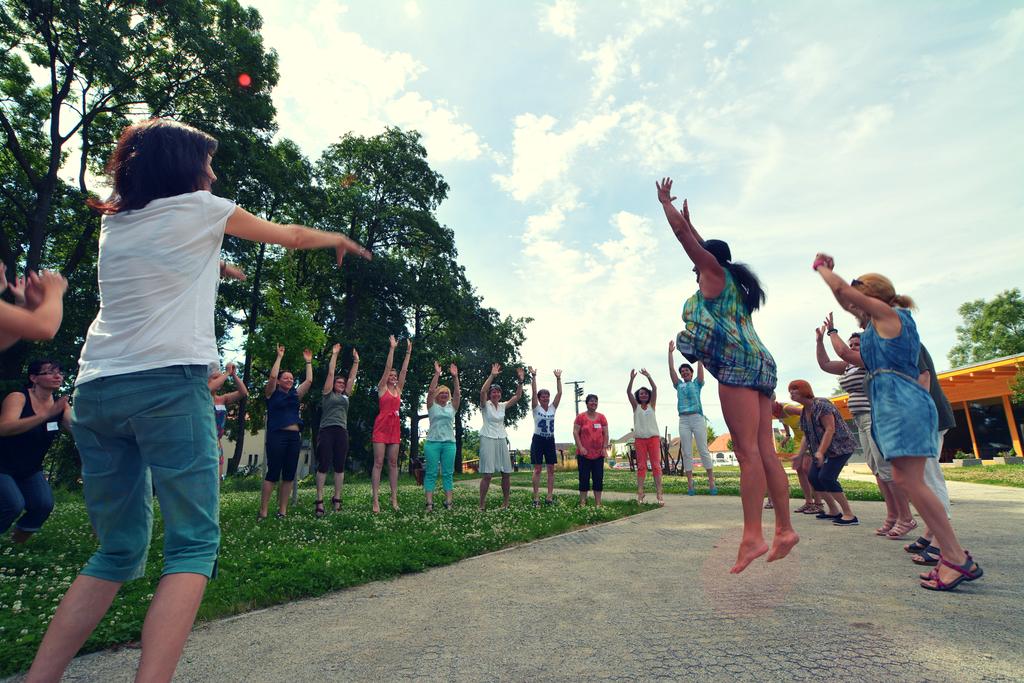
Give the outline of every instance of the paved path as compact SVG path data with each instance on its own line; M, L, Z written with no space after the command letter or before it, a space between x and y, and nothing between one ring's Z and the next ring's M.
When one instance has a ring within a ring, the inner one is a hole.
M506 681L623 680L866 681L1019 681L1024 675L1024 590L1020 581L1021 529L1024 525L1024 490L949 482L960 536L986 569L985 578L952 594L932 594L916 587L916 569L898 543L872 535L883 513L882 503L854 503L866 525L841 529L802 515L795 522L803 540L789 559L770 565L759 561L738 577L729 574L739 533L739 500L732 497L671 497L665 508L582 531L551 538L428 571L204 625L193 632L178 671L179 681L391 681L395 680ZM73 663L67 681L130 681L139 652L124 650L81 657Z

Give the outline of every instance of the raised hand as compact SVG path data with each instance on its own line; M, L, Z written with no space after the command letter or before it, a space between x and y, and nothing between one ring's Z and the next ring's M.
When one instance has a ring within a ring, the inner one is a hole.
M407 339L407 352L411 353L412 347L412 343L411 339Z
M824 336L827 328L824 325L819 328L815 328L816 340L819 343L823 342Z
M490 376L493 377L497 376L501 371L501 365L498 363L493 363L491 367Z
M673 354L676 349L675 341L671 339L668 346L668 350L671 355L672 352Z
M630 374L630 380L633 381L637 375L637 371L635 369L631 369Z
M17 276L13 282L7 283L6 278L3 276L3 283L6 284L14 299L14 303L19 306L25 306L26 302L26 286L27 282L25 276ZM1 285L0 287L0 292L4 291ZM0 277L4 274L0 273Z
M531 376L535 376L536 372L535 373L535 368L532 366L528 366L528 371Z
M556 369L552 372L556 378L556 379L560 379L562 374L562 370L560 369Z
M680 214L688 226L692 227L690 220L690 216L688 206L688 201L684 198L683 208L680 210Z
M650 373L645 369L647 368L642 368L640 371L640 373L644 375L645 377L650 378Z
M307 348L308 349L304 349L302 354L304 359L307 364L312 362L313 354L311 350Z
M67 281L59 272L47 270L34 277L34 281L38 282L38 286L44 295L48 294L51 290L55 290L58 295L63 295L67 288ZM33 274L29 274L29 283L33 283ZM26 298L28 298L28 292L26 292ZM38 299L42 302L42 296Z
M25 307L30 310L35 310L43 302L44 292L42 288L38 274L32 271L27 271L25 279Z
M525 373L524 368L520 367L516 369L516 373L519 380L521 382L525 379Z
M285 352L285 348L282 344L278 344L276 350L278 359L283 357Z
M449 371L452 377L458 377L459 370L455 363L451 363L449 367Z
M834 320L834 316L832 311L825 318L824 323L826 330L835 329Z
M358 363L360 359L359 355L356 349L354 348L353 347L352 352L353 359L355 363Z
M671 194L673 184L671 178L665 176L659 184L656 180L656 184L659 203L670 203L676 200L676 197Z
M337 263L340 267L346 254L351 253L367 260L372 260L372 252L353 240L344 235L338 234L338 242L335 247Z
M333 356L337 356L339 354L342 347L340 343L335 343L332 347L332 354Z
M816 256L812 267L815 271L820 267L824 267L830 270L834 270L834 258L827 254L819 252Z
M440 375L441 371L441 367L438 361L435 360L433 363L435 374Z
M389 344L391 349L395 349L397 346L397 341L394 335L390 335L389 338Z

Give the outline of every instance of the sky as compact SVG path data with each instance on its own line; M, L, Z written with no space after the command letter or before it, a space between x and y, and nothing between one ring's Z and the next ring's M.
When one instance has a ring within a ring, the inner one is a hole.
M648 367L659 387L658 425L676 435L675 399L667 371L667 344L681 328L680 306L697 289L691 265L669 229L655 193L655 179L670 175L702 237L728 240L735 260L749 264L766 285L767 303L754 317L755 328L778 362L780 384L801 377L827 397L837 384L815 361L814 329L837 305L810 266L818 250L834 255L838 274L849 279L866 272L883 272L918 303L918 328L941 372L956 335L959 304L1023 285L1024 119L1024 5L1008 2L596 2L397 1L355 2L249 0L264 15L263 40L280 55L280 81L273 93L281 133L313 157L347 132L372 136L389 124L421 131L429 162L452 186L438 218L454 230L461 261L485 302L505 315L532 317L521 357L539 370L540 385L552 388L554 367L598 396L614 439L633 428L625 390L631 368ZM726 431L713 378L703 390L704 411L717 432ZM557 441L571 441L573 403L569 386L556 425ZM527 448L533 427L529 417L510 430L512 447ZM842 313L835 319L843 336L856 329L853 319Z

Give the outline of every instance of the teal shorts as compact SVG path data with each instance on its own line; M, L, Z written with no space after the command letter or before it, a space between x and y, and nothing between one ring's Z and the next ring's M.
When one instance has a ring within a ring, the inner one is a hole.
M85 504L100 546L84 567L82 574L120 583L143 575L152 532L154 489L159 502L164 526L164 574L189 573L214 576L220 539L219 511L218 450L212 400L206 383L208 372L206 365L168 367L96 379L77 386L74 395L71 429L81 457Z

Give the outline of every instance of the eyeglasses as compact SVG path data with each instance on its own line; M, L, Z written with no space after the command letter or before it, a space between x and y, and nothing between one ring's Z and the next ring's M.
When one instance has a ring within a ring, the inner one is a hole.
M853 288L854 287L860 286L865 284L864 282L860 280L855 278L855 279L851 280L850 284Z

